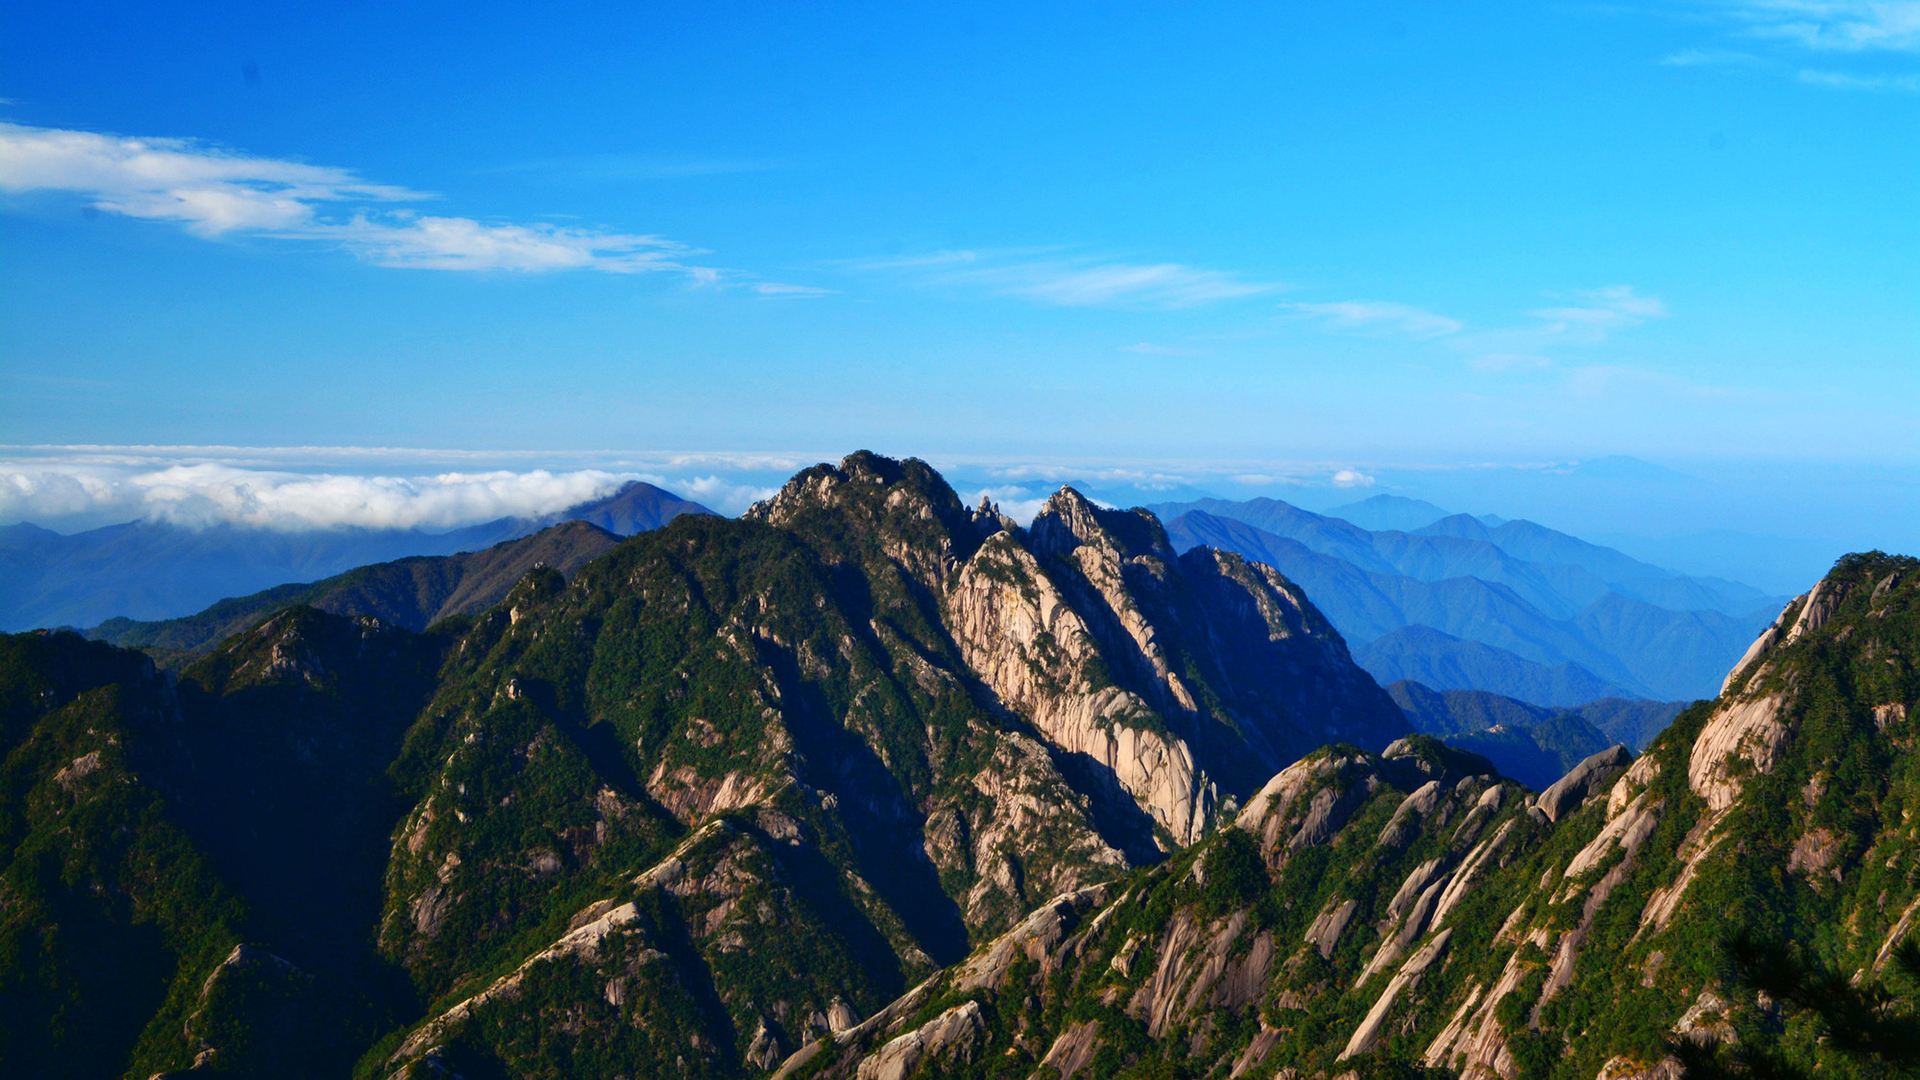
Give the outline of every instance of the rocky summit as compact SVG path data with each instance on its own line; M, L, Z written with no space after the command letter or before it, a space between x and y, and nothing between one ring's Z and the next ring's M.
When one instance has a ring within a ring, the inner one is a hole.
M1025 529L985 505L969 510L928 465L861 454L804 471L738 521L693 514L558 569L539 562L485 610L441 600L432 626L381 620L364 579L317 593L327 606L275 609L218 644L165 653L166 671L140 653L57 633L0 638L0 943L7 1071L21 1074L398 1075L738 1075L776 1070L796 1053L866 1030L904 993L1076 896L1097 895L1215 835L1277 772L1329 741L1378 753L1408 731L1404 713L1351 659L1343 642L1300 590L1270 568L1203 547L1177 554L1151 514L1105 509L1064 488ZM255 609L230 604L192 627L229 627Z

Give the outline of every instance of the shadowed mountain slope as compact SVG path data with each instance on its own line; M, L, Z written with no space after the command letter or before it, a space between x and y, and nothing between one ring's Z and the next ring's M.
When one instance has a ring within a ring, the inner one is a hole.
M1548 708L1481 691L1437 691L1418 683L1403 681L1386 687L1417 730L1443 739L1449 744L1487 757L1504 775L1536 790L1545 788L1584 759L1616 742L1637 750L1677 715L1687 703L1602 699L1571 708Z
M546 566L567 576L616 545L620 538L599 526L573 520L480 551L447 556L419 556L359 568L312 584L284 585L248 596L223 600L195 616L152 622L112 619L87 632L88 636L118 645L167 653L199 654L284 607L303 605L340 615L375 617L390 625L417 631L448 617L476 613L498 602L518 580L537 567Z

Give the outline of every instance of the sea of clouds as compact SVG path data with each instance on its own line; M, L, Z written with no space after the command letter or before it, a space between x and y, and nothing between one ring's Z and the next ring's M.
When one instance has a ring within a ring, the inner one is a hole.
M726 514L736 514L776 491L796 471L839 454L737 452L497 451L338 447L90 446L0 446L0 525L27 521L62 533L139 519L193 527L230 525L291 531L342 528L444 530L505 517L540 517L613 493L629 481L645 481ZM1206 492L1243 496L1257 490L1301 490L1314 483L1332 493L1361 485L1355 470L1315 465L1296 474L1126 466L1103 462L1043 463L1021 460L933 460L969 506L984 496L1019 521L1030 520L1056 488L1070 483L1098 501L1124 506L1193 496Z
M647 456L577 455L565 464L543 462L544 455L338 448L116 447L13 447L0 450L0 525L28 521L63 532L137 519L189 526L233 525L290 531L340 528L444 530L505 517L539 517L605 496L634 480L649 482L724 513L736 513L769 494L799 463L775 455L651 455Z

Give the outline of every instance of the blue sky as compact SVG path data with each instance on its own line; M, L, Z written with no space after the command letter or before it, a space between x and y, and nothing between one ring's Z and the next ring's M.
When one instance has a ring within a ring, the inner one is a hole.
M0 443L844 452L853 447L998 460L1172 462L1230 473L1540 463L1621 454L1702 470L1791 461L1795 477L1920 468L1920 3L1733 0L1672 4L846 5L347 5L270 12L267 5L10 4L0 45Z

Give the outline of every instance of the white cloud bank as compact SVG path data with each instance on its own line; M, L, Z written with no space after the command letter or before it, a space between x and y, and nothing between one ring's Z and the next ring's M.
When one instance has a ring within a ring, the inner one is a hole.
M338 528L399 529L445 529L505 517L537 517L610 494L632 477L597 470L453 472L420 476L304 474L240 468L214 463L184 464L149 470L73 465L25 466L0 467L0 521L52 521L64 518L144 519L198 527L227 524L289 531Z
M122 136L0 122L0 193L60 193L77 196L99 211L140 219L169 222L201 237L248 236L334 245L378 266L437 270L533 272L583 270L617 273L675 271L701 282L717 280L720 271L685 263L697 250L657 236L563 227L545 223L495 223L464 217L423 214L403 204L426 202L430 195L403 187L367 181L346 169L247 155L190 139Z
M752 451L507 451L336 446L314 447L70 445L0 446L0 526L24 520L65 532L132 520L162 521L195 527L225 524L292 531L335 528L444 530L506 517L541 517L612 493L629 481L645 481L729 515L773 494L793 472L821 458L808 454Z

